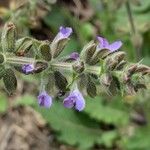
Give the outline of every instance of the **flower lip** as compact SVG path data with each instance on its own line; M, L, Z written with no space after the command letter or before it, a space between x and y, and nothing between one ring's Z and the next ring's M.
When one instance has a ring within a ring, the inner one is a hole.
M40 93L38 97L38 101L39 105L46 108L50 108L52 104L52 97L48 95L46 91L44 91Z
M34 69L34 65L32 64L26 64L22 66L22 69L23 73L27 74L31 73Z
M63 39L64 38L68 38L71 34L72 32L72 28L70 27L65 27L61 26L59 29L59 34L58 32L59 37Z
M81 111L85 108L85 101L82 95L78 89L77 89L73 91L69 94L69 96L64 99L63 104L64 102L64 107L71 108L75 107L76 110Z
M101 50L103 49L107 49L111 51L112 52L116 51L122 46L122 42L120 41L116 41L111 44L109 44L108 40L105 38L98 36L97 35L97 39L99 42L98 48Z
M75 52L74 52L70 54L70 59L77 60L79 57L79 53Z

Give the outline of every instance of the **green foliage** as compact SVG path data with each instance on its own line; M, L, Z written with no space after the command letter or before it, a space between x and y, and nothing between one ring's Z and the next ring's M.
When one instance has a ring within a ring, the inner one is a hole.
M106 97L86 98L86 107L84 112L80 113L63 108L61 103L57 101L55 102L50 110L40 108L36 105L37 101L34 96L25 95L16 99L15 105L34 106L35 110L41 113L50 126L55 132L58 139L63 142L70 145L77 146L82 150L85 149L92 149L96 143L99 145L103 145L107 149L112 150L115 144L118 149L125 150L150 150L150 137L149 130L150 132L149 122L141 127L130 121L130 114L137 108L133 105L129 107L121 99L121 97L109 98L111 97ZM70 40L64 51L61 55L66 55L74 51L80 52L80 48L86 40L89 40L92 36L96 36L94 32L95 31L97 35L99 34L113 41L113 40L117 38L123 41L123 51L128 49L127 53L132 62L137 52L132 45L132 40L131 29L127 13L123 0L116 0L112 1L106 0L89 0L91 5L93 6L94 16L89 21L85 22L73 17L66 7L60 6L54 6L51 12L45 17L41 17L48 28L51 38L58 32L58 29L61 25L73 27L75 35L78 39L77 42L73 36ZM131 7L135 26L140 35L143 40L143 44L141 50L142 63L150 66L150 58L149 60L150 53L149 49L150 45L150 20L149 18L150 0L140 0L141 6L135 6L131 1ZM21 11L21 17L17 18L16 23L19 27L18 21L23 30L29 27L28 22L32 23L32 22L27 15L22 15L26 12ZM17 51L22 51L22 49L28 50L32 44L29 38L23 39L17 41L16 46ZM0 113L7 111L7 102L6 97L2 94L0 97ZM38 79L31 75L29 76L23 76L24 81L32 83L38 83ZM141 96L139 99L145 103L149 103L149 90L146 96ZM145 113L147 110L147 118L149 118L149 109L145 110L146 108L143 104L137 104ZM115 128L107 131L102 128L103 125L107 126L111 125ZM88 58L86 55L86 60L88 63L91 58L92 52L90 49ZM131 125L133 129L132 135L127 135L131 133L126 129ZM116 3L120 1L122 3L121 7L116 9ZM85 80L82 80L82 87L86 83ZM125 130L125 134L121 134L122 129ZM4 75L2 68L0 74ZM6 46L10 49L9 47L13 42ZM48 86L52 87L52 81ZM97 89L101 92L101 89ZM137 0L131 0L134 1L139 1ZM91 95L96 95L92 93ZM25 43L29 41L29 43Z
M36 102L36 98L34 96L28 95L23 95L25 96L18 97L15 102L14 105L15 106L31 106L35 105Z
M113 142L117 137L118 136L116 131L114 130L112 130L104 132L100 127L98 122L90 118L89 117L89 116L83 113L79 113L72 110L69 110L65 108L63 108L61 103L57 101L56 101L50 110L46 109L40 108L37 106L36 105L35 109L38 110L47 121L52 128L58 133L57 136L59 140L71 145L77 146L81 149L87 149L93 147L94 144L103 144L107 147L111 147L113 143Z
M85 110L86 113L90 115L89 116L98 121L105 122L103 123L111 124L115 125L119 127L120 125L124 125L128 123L129 123L129 114L125 111L125 107L122 106L126 104L120 104L123 105L119 107L119 103L118 105L116 101L119 101L119 98L108 102L104 102L107 100L100 97L96 97L94 100L90 98L87 98L86 100L87 104ZM121 103L123 103L122 100Z
M8 105L6 97L2 94L0 94L0 113L2 113L6 112Z
M150 137L149 130L150 132L150 127L142 127L144 128L140 127L142 128L137 128L134 132L134 136L130 136L132 137L126 139L123 145L124 146L126 150L149 150L150 146L150 141L149 143L150 139Z

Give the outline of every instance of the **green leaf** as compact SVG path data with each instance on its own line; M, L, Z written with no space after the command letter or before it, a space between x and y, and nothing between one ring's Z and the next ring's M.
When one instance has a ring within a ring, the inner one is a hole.
M88 22L84 23L83 22L80 30L80 31L83 36L84 34L84 38L87 39L91 38L92 37L94 32L94 28L92 24Z
M102 131L99 127L99 123L91 119L86 115L80 112L76 112L72 110L64 108L60 102L57 101L56 100L50 110L48 109L39 108L37 105L35 109L38 110L47 121L50 126L58 133L57 136L59 140L64 142L70 145L78 146L81 150L90 148L96 144L106 144L110 146L111 145L112 147L113 140L117 137L117 133L114 131L108 131L102 132ZM108 141L106 140L107 138L108 140Z
M118 10L117 15L116 13L117 21L115 23L115 28L119 31L121 31L125 33L130 33L131 27L130 29L130 24L128 19L127 10L126 12L125 7L122 7L122 8ZM132 11L134 19L134 24L138 32L145 33L143 32L149 31L150 27L149 13L141 14L137 13L134 11ZM123 25L127 24L126 25L126 26Z
M116 105L112 107L111 105L116 102L114 102L110 103L112 102L107 103L107 105L104 104L103 101L102 97L96 97L94 100L90 98L87 98L86 101L87 104L86 105L85 112L90 115L93 119L95 119L99 121L103 121L104 123L113 124L117 125L117 126L125 124L127 124L129 120L129 116L127 112L120 108L120 109L116 106L118 105ZM119 101L119 99L115 100L118 101Z
M2 93L0 96L0 113L2 113L6 112L8 106L7 99Z
M5 75L3 76L3 80L5 87L5 88L9 95L10 93L10 95L13 94L13 91L14 93L17 87L17 81L16 77L14 73L11 69L7 69L5 72Z
M31 106L35 105L36 101L35 97L30 95L25 95L23 96L22 96L16 99L15 104L13 105L18 106L18 105L25 106Z
M150 128L147 126L148 127L138 128L134 131L134 135L130 137L128 137L124 143L123 147L127 150L149 150L150 146L150 133L149 135Z

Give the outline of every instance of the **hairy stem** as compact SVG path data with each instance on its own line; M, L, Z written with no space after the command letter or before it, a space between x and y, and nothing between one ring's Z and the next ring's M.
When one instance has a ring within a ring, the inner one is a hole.
M13 64L23 65L26 64L31 64L35 63L35 59L34 58L20 57L13 56L11 57L6 57L6 63Z
M99 76L101 72L102 68L99 66L86 66L85 71L89 73L92 73Z

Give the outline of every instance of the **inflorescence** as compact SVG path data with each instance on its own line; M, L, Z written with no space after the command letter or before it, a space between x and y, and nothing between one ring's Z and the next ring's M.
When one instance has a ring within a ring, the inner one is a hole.
M85 100L83 96L89 95L90 97L94 97L100 93L102 88L108 93L112 95L119 93L123 96L124 94L130 95L135 94L140 89L146 88L144 80L144 75L150 75L150 67L143 65L139 63L130 63L126 61L125 56L125 52L119 50L122 46L122 41L116 41L111 44L105 38L98 36L96 41L91 41L84 46L80 54L76 52L64 57L60 57L60 55L67 44L69 40L69 38L73 31L71 27L60 27L59 31L52 42L46 41L41 41L28 37L21 38L17 40L15 38L15 27L13 23L7 23L4 27L2 34L1 41L0 64L0 77L3 81L6 89L9 94L11 94L15 91L17 86L17 82L14 70L16 70L26 75L40 73L41 75L41 79L40 92L38 97L38 101L39 105L50 109L54 97L63 96L65 97L63 101L64 106L68 108L74 108L79 111L82 111L85 107Z

